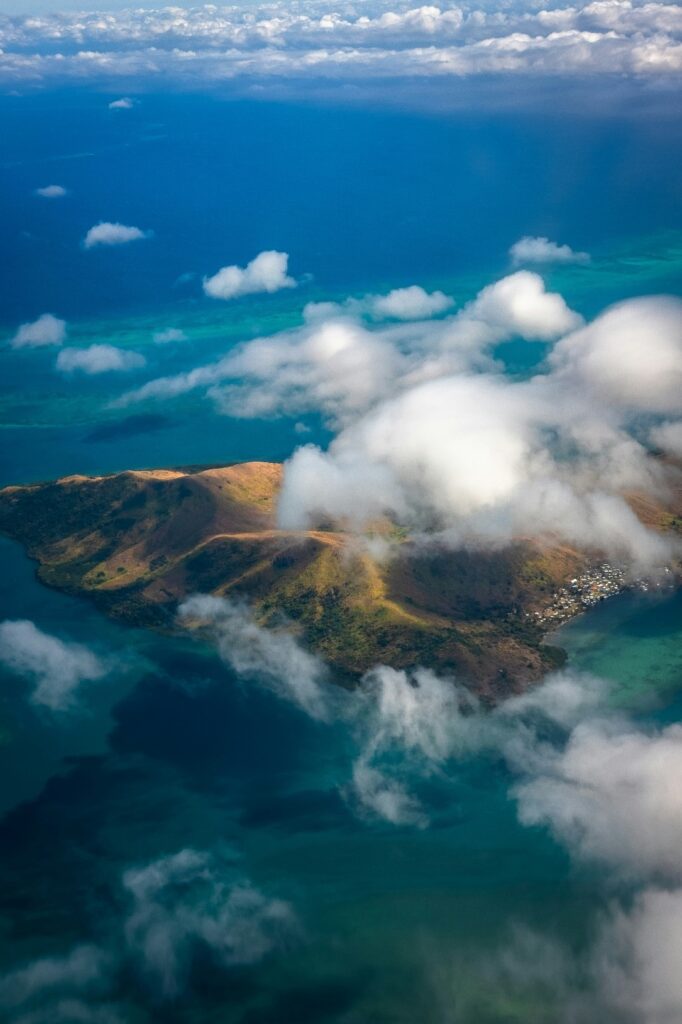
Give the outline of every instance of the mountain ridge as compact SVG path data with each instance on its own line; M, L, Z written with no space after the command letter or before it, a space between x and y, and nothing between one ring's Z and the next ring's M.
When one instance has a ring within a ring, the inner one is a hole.
M6 487L0 490L0 530L22 543L38 564L38 577L48 585L93 599L104 613L136 625L174 631L178 604L189 594L199 592L248 601L259 621L268 626L284 621L348 683L378 662L402 669L417 664L460 675L485 699L495 700L525 687L562 662L562 651L544 643L543 611L558 592L595 563L595 557L565 544L519 540L498 551L458 551L417 544L393 523L376 523L370 537L359 537L332 523L304 531L279 530L276 521L276 503L283 472L280 463L250 462L230 465L159 470L132 470L96 477L73 475L48 483ZM648 506L648 517L656 519L655 507Z

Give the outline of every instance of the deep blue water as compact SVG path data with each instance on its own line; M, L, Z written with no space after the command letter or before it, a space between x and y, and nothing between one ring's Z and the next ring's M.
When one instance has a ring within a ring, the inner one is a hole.
M0 286L0 322L9 326L50 309L69 319L173 303L193 286L175 284L181 275L211 273L226 263L243 263L265 248L289 251L294 275L312 274L322 288L364 289L381 281L394 286L505 266L506 249L522 234L547 235L588 251L614 244L614 240L682 226L679 168L682 145L679 123L637 117L606 120L579 114L573 119L521 114L424 117L385 112L220 100L203 97L146 95L132 111L109 111L108 96L85 91L0 97L3 143L0 161L0 263L4 269ZM119 221L155 231L155 238L118 250L81 251L78 244L90 226L100 220ZM37 200L31 190L49 183L63 184L72 194L62 201Z

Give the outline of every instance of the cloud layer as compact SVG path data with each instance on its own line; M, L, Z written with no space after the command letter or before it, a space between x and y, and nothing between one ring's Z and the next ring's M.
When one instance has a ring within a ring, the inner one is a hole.
M252 8L201 6L190 8L165 8L1 18L0 23L0 79L11 82L97 78L174 77L185 81L220 82L244 79L299 79L360 80L411 77L420 79L492 75L575 76L622 75L660 77L676 75L682 68L680 8L674 5L643 0L600 0L576 6L538 6L530 1L492 6L470 2L447 6L371 3L361 13L345 4L311 3L276 3ZM114 101L119 107L128 106L127 98Z

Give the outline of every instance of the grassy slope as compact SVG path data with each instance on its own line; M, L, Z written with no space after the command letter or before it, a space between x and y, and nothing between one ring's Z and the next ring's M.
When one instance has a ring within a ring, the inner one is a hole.
M172 629L178 601L191 592L242 596L252 603L263 622L292 619L308 644L344 673L354 677L378 661L398 667L419 663L460 672L472 680L479 692L492 696L518 689L557 661L559 652L543 647L540 629L528 622L526 611L539 606L586 563L584 555L565 547L540 548L524 542L494 553L418 551L405 539L390 560L378 562L361 542L335 530L285 532L275 529L274 508L282 467L268 462L200 470L129 472L100 478L70 477L54 483L0 490L0 530L21 541L39 564L40 579L53 586L92 597L109 614L142 625Z

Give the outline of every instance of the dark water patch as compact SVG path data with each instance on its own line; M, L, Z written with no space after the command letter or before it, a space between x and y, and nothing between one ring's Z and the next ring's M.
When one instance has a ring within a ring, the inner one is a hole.
M299 712L266 693L260 693L254 683L241 685L214 659L182 654L176 679L163 675L149 675L117 707L112 714L116 724L110 738L111 749L119 753L140 753L173 765L189 775L196 782L213 789L231 779L247 786L257 786L262 779L280 780L301 767L313 748L322 743L321 728Z
M299 1024L326 1024L333 1021L340 1021L359 1002L368 985L369 971L349 979L337 980L325 980L316 984L291 988L273 997L268 1006L249 1010L239 1019L239 1024L284 1024L289 1022Z
M271 794L255 795L244 809L240 819L240 824L247 829L274 828L280 831L292 834L300 832L321 832L339 829L341 827L356 829L360 827L357 818L353 815L337 789L328 790L306 790L288 794L282 794L273 799Z
M143 413L129 416L123 419L113 422L106 422L97 426L88 433L83 440L87 443L111 442L126 438L154 432L173 426L173 420L165 415L150 413Z

